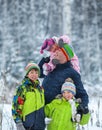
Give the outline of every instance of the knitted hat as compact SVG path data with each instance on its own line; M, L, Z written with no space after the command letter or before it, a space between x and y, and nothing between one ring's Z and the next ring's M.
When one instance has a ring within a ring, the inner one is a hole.
M55 36L54 36L51 38L55 41L54 42L58 44L58 42L59 38Z
M40 70L39 66L35 63L33 62L32 62L28 63L28 64L25 68L26 72L26 76L32 69L34 69L38 70L39 77L40 75Z
M63 39L63 42L69 44L70 44L70 39L67 35L63 35L59 37L59 39Z
M55 44L55 41L51 38L47 39L46 39L43 44L41 48L40 53L43 53L43 50L45 50L49 51L50 47L54 44Z
M74 57L74 53L72 47L66 43L63 42L63 39L60 39L58 43L59 46L62 51L66 57L67 61L68 60Z
M61 92L62 93L65 91L71 92L73 95L76 95L76 87L73 83L69 82L66 82L62 85Z

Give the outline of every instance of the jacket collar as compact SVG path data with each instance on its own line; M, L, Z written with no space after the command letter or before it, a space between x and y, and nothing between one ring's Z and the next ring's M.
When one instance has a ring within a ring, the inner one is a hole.
M57 68L61 69L71 67L72 66L70 61L67 62L63 64L57 64L56 67Z
M22 82L23 84L28 85L32 85L37 86L39 84L39 80L37 80L33 82L27 77L25 75L25 77Z

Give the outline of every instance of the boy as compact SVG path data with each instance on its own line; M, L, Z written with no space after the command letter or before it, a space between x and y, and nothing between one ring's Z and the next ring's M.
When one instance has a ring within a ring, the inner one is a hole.
M55 99L50 103L45 106L45 113L46 117L51 118L51 122L48 124L47 129L48 130L76 130L76 123L79 123L81 119L81 115L77 113L77 106L79 105L76 101L74 97L76 93L76 88L71 79L69 77L62 86L61 91L62 94L59 96L57 96L57 99ZM89 117L88 118L89 120Z
M16 93L13 98L12 107L12 115L16 124L17 128L17 130L29 130L27 129L34 130L44 130L45 126L44 115L44 92L43 88L39 85L40 83L38 79L38 78L40 74L40 69L38 65L32 62L30 64L29 62L25 69L26 71L26 75L22 81L21 85L17 88Z

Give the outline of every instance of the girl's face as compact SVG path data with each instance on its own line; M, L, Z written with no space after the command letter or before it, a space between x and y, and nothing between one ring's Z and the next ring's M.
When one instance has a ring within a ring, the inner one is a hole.
M65 99L68 100L69 100L73 98L73 94L70 92L66 91L65 90L62 94Z
M52 52L54 52L59 48L57 44L56 43L51 46L49 51Z
M39 75L38 70L33 69L30 71L29 72L27 76L30 80L34 81L37 80Z

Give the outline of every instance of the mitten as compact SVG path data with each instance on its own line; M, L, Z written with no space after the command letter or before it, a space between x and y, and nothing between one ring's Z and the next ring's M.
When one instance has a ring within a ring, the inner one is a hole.
M76 114L75 117L75 122L79 123L81 119L81 115L80 114Z
M50 57L45 57L47 58L43 57L38 64L40 67L41 68L44 63L48 63L50 61Z
M79 121L80 125L83 125L88 124L90 118L90 114L89 111L88 106L82 106L82 104L80 104L77 109L77 113L81 115L80 122Z
M88 106L85 106L84 108L84 112L82 113L86 114L90 112L89 111Z
M22 122L20 123L18 123L16 124L17 130L25 130L25 129Z
M50 57L45 57L47 58L44 58L45 63L48 63L50 61Z
M84 106L80 104L77 109L77 113L82 114L80 115L84 114L87 114L89 111L88 106L82 107Z
M46 75L50 72L51 72L51 67L48 63L44 63L46 64L43 64L43 74Z
M47 125L51 123L50 122L53 120L51 118L47 118L46 116L45 121L46 126Z

